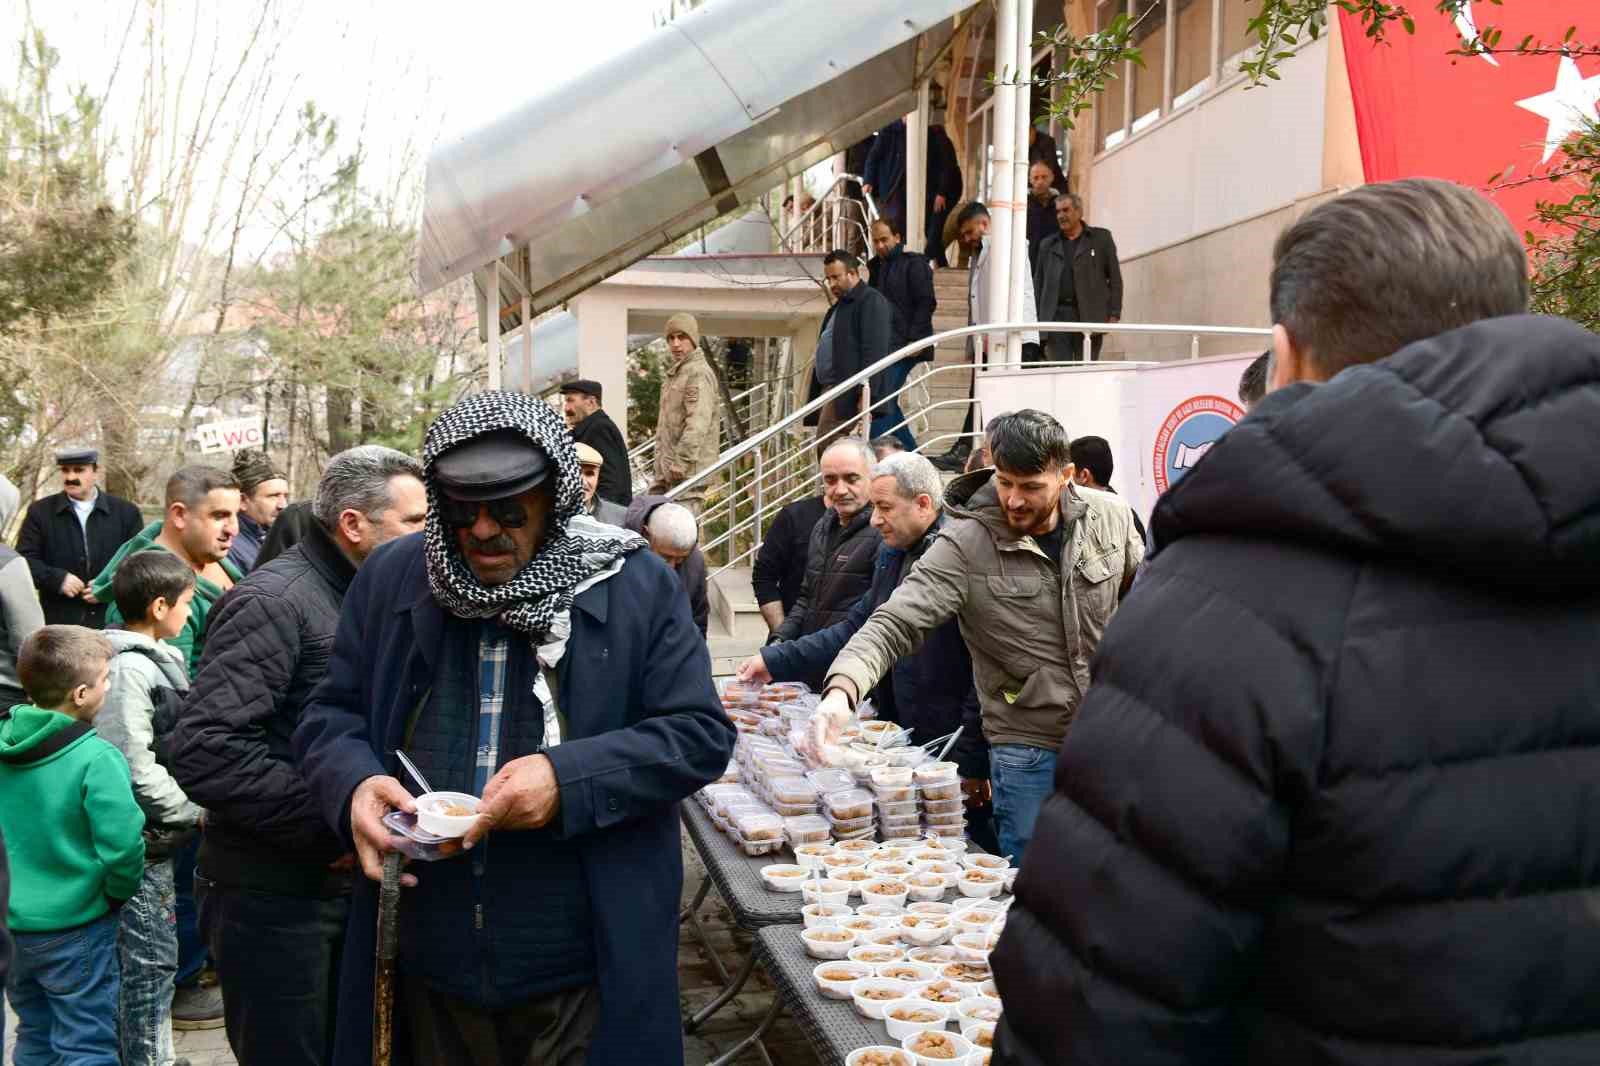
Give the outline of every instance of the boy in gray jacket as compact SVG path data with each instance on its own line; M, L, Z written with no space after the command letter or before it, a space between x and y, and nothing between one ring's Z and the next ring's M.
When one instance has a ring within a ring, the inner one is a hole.
M165 641L183 631L195 589L194 570L170 552L150 549L126 558L116 574L112 590L125 627L104 632L114 649L105 704L95 724L98 733L122 752L129 766L135 798L146 817L146 864L141 886L121 912L119 938L122 972L120 1032L123 1066L170 1066L175 1061L169 1024L178 956L172 855L200 823L203 811L189 800L166 767L162 747L189 679L183 653Z

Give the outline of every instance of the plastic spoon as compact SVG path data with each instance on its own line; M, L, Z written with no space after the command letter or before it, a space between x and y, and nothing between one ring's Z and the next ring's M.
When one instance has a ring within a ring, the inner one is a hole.
M396 754L399 761L425 793L430 793L434 791L418 768L412 762L403 751L397 749Z

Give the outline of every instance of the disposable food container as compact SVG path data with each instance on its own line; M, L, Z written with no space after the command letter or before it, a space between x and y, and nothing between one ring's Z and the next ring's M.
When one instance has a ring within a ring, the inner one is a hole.
M859 944L848 953L849 960L866 964L874 967L902 960L905 956L904 950L895 944Z
M968 870L958 878L957 887L961 894L970 898L991 898L1000 894L1004 885L1004 878L1002 874L989 871L975 869Z
M885 841L912 840L921 832L920 824L907 824L903 825L879 826L879 835L883 837Z
M936 814L963 813L965 805L964 800L960 798L941 800L923 800L922 805L923 812L929 814Z
M804 926L809 927L820 925L837 925L839 921L852 916L851 908L847 905L808 903L801 908Z
M876 976L859 979L852 988L851 997L858 1013L869 1019L883 1020L885 1008L891 1003L901 1000L909 995L911 986L905 982Z
M780 892L798 892L810 872L802 866L791 864L771 864L760 869L760 875L769 890Z
M1002 1013L1002 1003L997 999L977 992L957 1004L954 1020L963 1026L969 1023L980 1022L993 1024L998 1021Z
M847 771L840 769L824 769L807 772L806 778L816 792L821 795L848 790L855 788L854 776Z
M825 794L823 798L823 804L833 820L837 822L869 817L873 814L873 794L866 789L851 788Z
M803 776L790 776L788 777L776 777L771 780L770 787L773 799L778 802L792 804L815 804L817 793L815 786Z
M909 913L902 917L899 929L899 936L908 943L918 946L933 946L943 944L949 940L953 931L949 918L941 916L914 914Z
M800 935L808 953L818 959L838 960L846 958L851 948L855 946L856 934L846 929L823 927L803 928Z
M824 868L824 860L833 854L833 846L828 843L798 843L793 846L797 863L809 869L814 868Z
M828 879L808 878L803 884L801 890L803 900L808 903L819 903L834 907L847 908L851 887L846 883Z
M911 903L905 908L908 913L936 916L949 917L955 913L955 909L951 904L937 901L921 901Z
M845 1066L916 1066L912 1056L900 1048L881 1045L874 1045L853 1050L846 1057Z
M913 1055L917 1066L949 1066L953 1063L966 1066L973 1050L970 1041L958 1034L941 1031L919 1031L902 1037L902 1047Z
M910 948L904 956L909 960L932 966L937 970L954 959L953 949L944 945Z
M426 832L442 838L460 838L477 822L480 799L464 793L446 791L426 793L416 798L416 814L418 826Z
M908 998L889 1004L882 1016L891 1038L904 1039L930 1031L942 1031L948 1020L949 1012L941 1006L917 999Z
M963 1023L961 1027L962 1035L972 1044L975 1049L986 1050L992 1049L993 1043L994 1023L972 1021Z
M969 869L982 869L993 872L1003 872L1010 865L1004 857L985 853L963 854L960 862Z
M862 842L839 843L835 849L842 854L851 854L861 856L869 856L875 854L879 849L877 843L873 841L860 841Z
M915 985L911 994L914 998L919 998L945 1006L953 1012L955 1006L962 1000L976 993L973 988L945 979L936 978Z
M866 964L837 960L818 964L813 970L813 978L819 994L825 998L848 1001L852 998L851 989L858 980L873 976L872 967Z
M960 961L986 963L998 938L987 932L963 932L955 935L950 942L956 952L956 958Z

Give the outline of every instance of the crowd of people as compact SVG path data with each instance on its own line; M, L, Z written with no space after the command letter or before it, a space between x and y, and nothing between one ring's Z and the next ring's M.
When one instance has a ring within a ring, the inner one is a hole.
M1159 500L1147 526L1115 489L1109 443L1027 408L988 419L970 471L951 480L894 430L854 437L848 407L819 428L821 495L785 506L768 529L752 580L771 640L737 669L743 680L804 680L823 694L806 743L821 758L863 700L922 742L952 734L973 838L1020 865L1015 902L991 961L1003 1004L995 1064L1591 1062L1600 1058L1600 484L1585 462L1600 446L1600 340L1565 321L1530 316L1523 247L1493 204L1445 182L1408 181L1363 187L1310 210L1278 239L1271 285L1273 341L1238 386L1250 414ZM154 521L99 487L99 454L77 447L56 455L63 491L30 503L14 549L0 548L0 753L0 967L18 1025L16 1063L171 1066L175 1025L220 1025L243 1066L370 1062L380 994L394 996L396 1063L680 1063L677 936L682 876L678 802L726 772L736 737L713 683L694 474L716 457L719 394L691 315L673 315L651 491L634 497L626 448L592 380L569 383L561 407L512 391L469 394L429 426L418 457L368 444L331 456L310 500L289 504L289 482L261 452L173 471ZM925 328L924 263L883 223L870 284L848 251L828 257L835 304L818 357L820 387L871 364L867 349ZM422 794L475 796L477 815L460 843L405 868L394 981L376 990L378 883ZM1102 298L1101 243L1068 197L1035 266L1055 307ZM962 211L981 275L987 215ZM10 483L0 485L0 518L22 506Z

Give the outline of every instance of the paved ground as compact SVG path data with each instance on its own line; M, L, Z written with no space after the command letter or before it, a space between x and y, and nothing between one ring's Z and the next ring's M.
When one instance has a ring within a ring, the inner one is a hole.
M687 1066L702 1066L730 1048L751 1031L771 1006L772 989L758 970L742 994L729 1003L698 1032L684 1038ZM679 963L680 992L684 1015L712 1000L717 993L717 978L703 948L687 937L680 948ZM749 950L750 938L733 926L716 892L711 891L700 910L711 944L731 973ZM175 1034L176 1053L196 1066L237 1066L221 1029L201 1032L180 1032ZM816 1060L798 1027L786 1017L779 1019L764 1041L774 1066L813 1066ZM692 898L704 874L696 855L685 839L685 902ZM6 1009L5 1061L10 1062L16 1018ZM762 1062L754 1048L736 1060L742 1065Z

